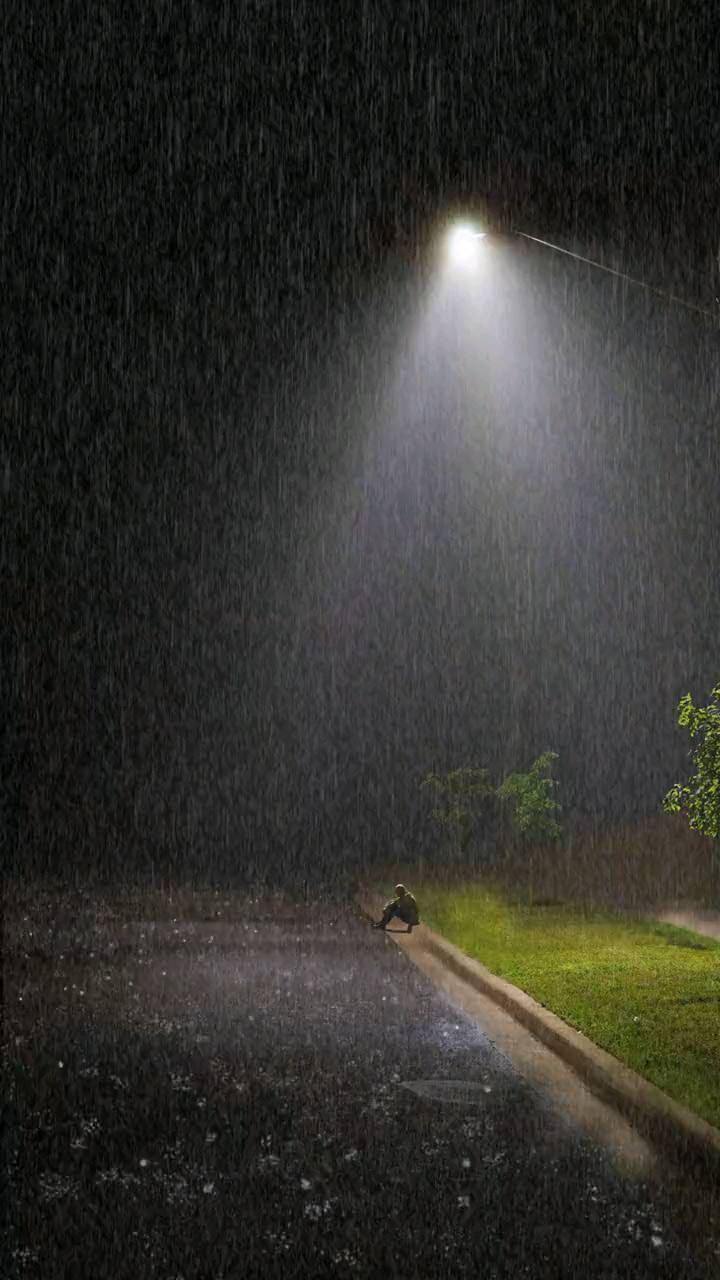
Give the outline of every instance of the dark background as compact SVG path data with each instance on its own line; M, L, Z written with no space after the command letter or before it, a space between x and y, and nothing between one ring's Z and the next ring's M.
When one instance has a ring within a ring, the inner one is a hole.
M5 828L12 865L58 872L173 866L294 878L428 837L416 783L426 770L468 763L522 767L545 746L558 750L564 802L570 814L612 821L654 812L686 759L673 708L687 688L702 700L720 675L718 333L712 322L522 240L497 242L507 284L487 305L494 340L474 357L450 318L422 368L412 340L436 272L440 220L460 209L589 254L717 310L720 240L717 224L718 68L710 5L360 4L77 5L3 6L5 327L3 470L7 693Z

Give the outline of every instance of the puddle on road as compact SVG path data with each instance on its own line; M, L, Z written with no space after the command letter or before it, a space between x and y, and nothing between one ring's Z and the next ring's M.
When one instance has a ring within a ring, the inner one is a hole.
M410 1091L422 1098L455 1105L481 1105L486 1102L492 1091L491 1086L479 1082L456 1080L428 1079L400 1082L399 1087Z

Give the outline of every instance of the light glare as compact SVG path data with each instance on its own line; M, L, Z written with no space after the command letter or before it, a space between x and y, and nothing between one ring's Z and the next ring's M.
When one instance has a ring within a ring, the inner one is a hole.
M479 242L485 237L485 233L476 231L471 225L461 225L454 228L450 235L448 245L449 257L452 264L461 268L469 268L477 263L479 255Z

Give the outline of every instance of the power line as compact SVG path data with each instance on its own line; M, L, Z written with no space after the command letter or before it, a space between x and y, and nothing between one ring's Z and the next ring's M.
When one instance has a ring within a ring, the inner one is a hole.
M579 254L551 243L545 240L516 230L513 234L585 263L653 293L669 302L683 307L712 320L716 325L720 320L720 316L716 313L671 293L656 286L651 285L640 279Z

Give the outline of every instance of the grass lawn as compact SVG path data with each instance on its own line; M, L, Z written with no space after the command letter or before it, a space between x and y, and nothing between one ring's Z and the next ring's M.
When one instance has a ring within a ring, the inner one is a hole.
M631 1068L714 1125L720 1127L720 942L670 925L563 905L540 906L510 903L501 891L475 882L452 887L412 881L423 921L496 974L513 983Z

